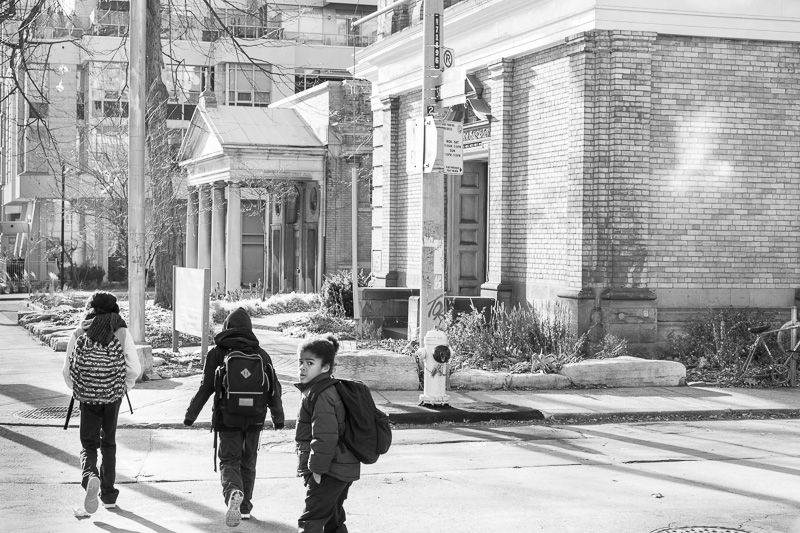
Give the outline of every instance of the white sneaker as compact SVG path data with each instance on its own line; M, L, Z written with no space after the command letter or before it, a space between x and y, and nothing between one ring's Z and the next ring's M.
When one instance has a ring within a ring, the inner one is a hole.
M251 514L249 513L241 513L241 519L243 520L247 520L251 519Z
M90 516L90 515L85 509L80 506L75 506L74 505L73 510L74 517L79 518L86 518Z
M87 513L92 514L97 511L99 503L100 479L96 476L91 476L88 481L84 503L84 508Z
M229 500L225 523L229 527L235 527L239 525L242 517L240 509L240 506L243 499L243 492L236 490L231 493Z
M102 503L102 504L104 508L109 510L116 509L117 507L116 503Z

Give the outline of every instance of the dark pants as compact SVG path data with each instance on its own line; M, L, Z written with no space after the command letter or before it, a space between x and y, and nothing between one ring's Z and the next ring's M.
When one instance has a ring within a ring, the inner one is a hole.
M241 513L250 513L253 507L252 502L253 491L256 477L256 470L257 456L260 439L261 431L223 430L218 433L219 437L218 456L220 464L220 472L224 498L227 506L231 493L235 490L243 491L244 498L240 506Z
M298 521L298 533L347 533L347 528L345 524L346 514L343 508L343 504L347 497L352 481L343 481L328 475L323 475L320 484L316 483L311 476L308 477L304 511Z
M82 471L81 485L85 490L90 476L99 476L100 482L100 497L102 502L109 504L116 503L119 492L115 487L116 447L115 437L121 398L115 402L107 404L80 404L80 436L82 448L80 456ZM102 456L101 464L98 472L98 448Z

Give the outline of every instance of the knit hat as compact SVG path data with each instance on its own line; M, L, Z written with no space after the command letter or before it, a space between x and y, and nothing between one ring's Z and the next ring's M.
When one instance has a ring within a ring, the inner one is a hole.
M115 313L119 313L119 307L117 303L117 299L115 295L109 292L103 291L97 291L91 295L87 301L87 309L91 309L94 310L95 314L103 314L112 312Z

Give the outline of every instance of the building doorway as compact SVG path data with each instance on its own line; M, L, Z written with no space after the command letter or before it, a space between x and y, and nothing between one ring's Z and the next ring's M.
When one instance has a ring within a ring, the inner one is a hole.
M300 292L314 292L318 290L318 273L317 262L319 255L318 247L319 201L319 186L314 182L300 182L288 194L272 201L272 221L270 231L270 288L273 293Z
M484 161L466 161L463 175L448 175L448 227L450 234L448 241L448 276L447 291L450 296L480 296L481 286L485 281L486 275L487 180L488 164Z

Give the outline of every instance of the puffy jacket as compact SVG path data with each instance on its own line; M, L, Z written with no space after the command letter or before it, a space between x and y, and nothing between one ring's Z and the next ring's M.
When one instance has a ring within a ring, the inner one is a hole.
M239 308L230 314L223 325L223 331L215 336L215 347L208 352L204 366L202 381L185 414L185 419L192 422L196 420L207 401L215 392L215 371L223 362L223 358L229 350L252 351L259 354L271 370L272 366L271 358L259 345L259 341L253 332L250 317L244 309ZM226 413L220 413L217 405L215 405L214 426L216 430L240 429L262 430L267 414L259 417L249 417L233 416ZM281 386L274 371L270 380L273 386L267 399L267 403L272 421L276 429L282 429L284 425L284 414L281 395Z
M343 481L354 481L360 478L360 462L350 450L339 439L344 430L345 409L335 386L326 388L318 394L313 414L310 410L308 396L315 384L331 378L330 373L323 373L307 384L294 384L302 392L301 403L297 418L296 435L296 449L298 457L298 475L304 477L313 473L329 475Z

